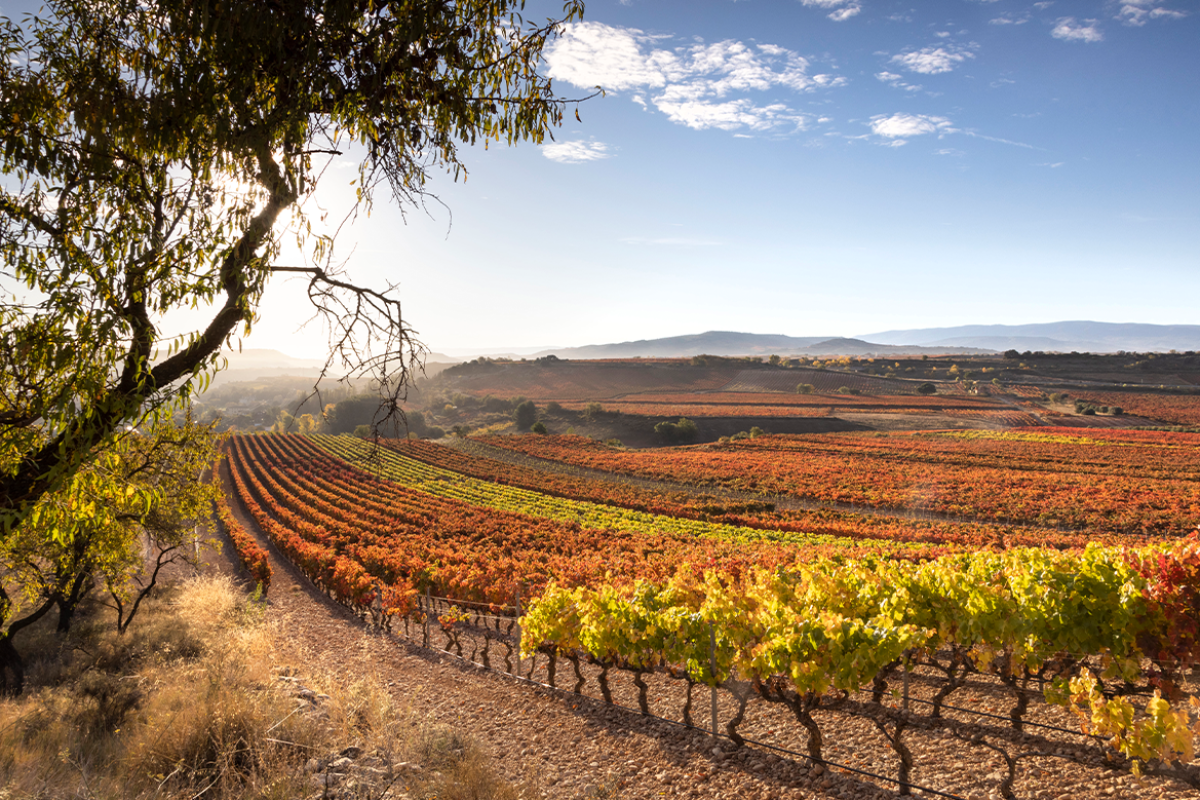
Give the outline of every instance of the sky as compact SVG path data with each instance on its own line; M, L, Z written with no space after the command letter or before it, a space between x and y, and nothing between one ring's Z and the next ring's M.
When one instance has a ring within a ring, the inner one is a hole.
M466 182L439 175L430 183L439 200L419 210L382 202L341 235L338 246L350 277L374 287L395 284L409 322L433 351L459 353L604 343L722 330L809 336L856 336L875 331L982 323L1016 324L1070 319L1183 324L1200 323L1200 3L1195 0L1053 0L929 0L919 3L878 0L589 0L584 17L546 50L546 71L563 97L582 97L604 87L543 144L463 148ZM263 302L260 323L245 345L316 357L327 348L317 326L298 331L304 308L299 282L276 281ZM333 209L350 203L353 169L334 169L323 179L321 203ZM562 4L530 2L526 18L554 15Z

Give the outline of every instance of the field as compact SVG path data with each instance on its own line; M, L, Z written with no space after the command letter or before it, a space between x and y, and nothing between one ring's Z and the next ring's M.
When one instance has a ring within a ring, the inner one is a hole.
M454 431L439 441L319 435L234 436L227 447L234 507L314 584L378 628L492 669L697 727L693 692L713 692L714 724L735 742L781 747L846 771L869 764L863 781L872 790L910 783L964 797L978 778L946 764L946 741L982 747L999 759L987 778L996 797L1039 796L1045 775L1069 775L1080 797L1097 795L1105 767L1155 772L1164 797L1200 786L1194 751L1200 724L1192 667L1200 658L1200 434L1162 428L1190 422L1191 395L1080 384L1078 359L1035 374L1033 364L906 362L784 366L705 357L694 361L486 362L449 369L421 393L423 424ZM264 585L271 578L252 534L225 514L238 554ZM663 422L694 419L694 443L664 443ZM523 399L532 399L540 433L517 434L513 420ZM1064 763L1038 761L1049 750Z
M368 442L349 436L238 436L229 443L229 471L238 504L286 557L334 599L395 630L492 667L524 657L554 686L559 657L573 664L576 692L592 687L606 703L622 696L646 713L690 716L692 685L721 685L725 727L734 739L787 723L771 715L790 707L796 727L788 739L814 759L851 757L835 739L858 719L883 725L906 780L905 752L935 753L928 731L949 735L961 723L1003 750L1019 752L1024 724L1070 730L1074 711L1095 718L1097 703L1129 702L1129 716L1086 724L1116 737L1107 757L1124 764L1192 756L1185 667L1200 653L1193 624L1200 546L1185 536L1200 515L1200 438L1187 433L1037 427L1008 430L758 436L723 443L632 451L577 436L490 436L469 440ZM911 696L924 710L912 719L877 691L874 700L845 709L837 696L886 685L906 658L921 687ZM940 710L959 689L964 703L1012 704L1005 733L977 727L968 708L951 725ZM1135 691L1126 701L1087 681L1115 668ZM1146 716L1137 695L1156 690L1175 701L1168 716ZM514 607L521 610L520 656L510 639ZM919 719L909 736L916 751L893 745Z

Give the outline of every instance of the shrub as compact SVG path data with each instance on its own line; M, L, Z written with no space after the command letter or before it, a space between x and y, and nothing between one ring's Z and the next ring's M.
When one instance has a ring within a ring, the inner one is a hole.
M547 434L547 429L545 425L540 421L533 423L530 429L532 433L539 434Z
M694 441L697 437L699 432L695 423L682 416L677 422L662 421L654 426L654 431L668 443Z
M925 382L918 386L916 390L919 394L929 396L937 393L937 388L933 383Z
M515 407L513 414L518 430L529 430L532 425L537 421L537 409L535 404L529 400L524 400Z
M796 393L803 395L810 395L815 392L815 388L813 384L809 383L799 383L796 388Z

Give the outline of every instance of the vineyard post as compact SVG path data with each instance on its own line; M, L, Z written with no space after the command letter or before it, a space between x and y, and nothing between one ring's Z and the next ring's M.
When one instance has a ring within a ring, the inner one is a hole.
M429 647L430 641L430 625L429 618L432 610L431 593L430 586L426 587L426 597L423 633L423 646Z
M710 621L708 625L709 630L710 648L710 668L713 680L713 684L710 688L711 698L711 727L713 738L718 737L718 696L716 682L715 634L713 623Z
M516 628L517 650L517 666L515 674L520 675L521 667L521 650L522 628L520 623L521 613L521 587L519 583L516 589L515 608Z
M911 661L907 654L905 654L904 661L903 686L903 699L902 703L904 711L908 711L910 706L909 699L910 678L911 666Z

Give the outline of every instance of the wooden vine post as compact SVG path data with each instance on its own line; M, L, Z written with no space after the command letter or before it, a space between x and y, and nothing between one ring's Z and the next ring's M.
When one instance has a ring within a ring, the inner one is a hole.
M719 736L718 721L718 692L716 682L715 632L712 622L709 622L710 646L710 668L713 680L713 684L710 688L711 704L711 731L714 738Z

